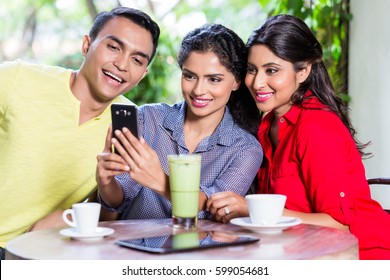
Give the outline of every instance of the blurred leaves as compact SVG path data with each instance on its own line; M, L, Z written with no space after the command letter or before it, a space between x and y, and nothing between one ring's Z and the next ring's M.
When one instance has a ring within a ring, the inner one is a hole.
M312 29L324 48L324 58L332 78L337 88L347 89L348 22L351 18L348 7L348 0L201 0L195 1L187 0L167 1L172 5L161 14L158 8L169 4L161 1L91 0L14 0L0 2L0 61L18 58L76 69L81 65L83 58L80 53L82 36L88 32L96 12L110 9L121 4L138 8L146 12L159 23L161 30L159 45L156 55L149 68L149 72L136 88L125 95L138 104L163 101L173 102L181 98L180 81L180 73L176 61L176 54L182 36L191 29L199 26L206 22L215 22L223 24L237 32L245 42L254 28L261 24L267 16L282 13L292 14L305 20Z
M171 79L175 79L179 82L180 76L176 62L175 56L176 50L174 43L180 40L177 38L172 38L171 34L162 28L158 49L154 58L144 79L140 82L138 86L133 89L125 95L135 103L139 105L147 103L152 103L162 101L170 103L177 101L172 96L179 93L180 88L176 88L176 93L173 88L175 84Z

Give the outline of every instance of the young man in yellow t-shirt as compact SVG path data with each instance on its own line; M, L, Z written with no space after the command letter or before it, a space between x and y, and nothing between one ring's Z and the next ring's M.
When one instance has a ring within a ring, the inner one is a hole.
M122 7L118 7L109 12L102 12L96 17L89 34L84 36L82 43L82 51L84 61L79 70L75 71L58 67L28 64L19 60L0 64L0 236L1 258L4 258L5 247L9 240L27 231L65 225L62 220L62 211L74 203L84 201L96 188L95 174L96 166L96 156L104 147L105 136L110 122L110 103L132 103L121 95L135 87L146 74L157 47L160 31L158 25L146 14L138 10Z

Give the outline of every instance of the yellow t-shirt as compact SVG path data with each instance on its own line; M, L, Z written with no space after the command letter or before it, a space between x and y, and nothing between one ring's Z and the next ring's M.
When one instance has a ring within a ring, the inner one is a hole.
M96 188L95 174L97 161L95 156L103 150L107 130L111 120L109 107L98 117L79 126L79 111L80 103L74 96L70 90L69 85L71 70L57 67L26 64L18 60L0 65L0 247L5 247L9 240L25 232L36 222L55 210L69 208L74 203L85 200ZM132 103L127 99L121 96L114 100L115 103Z

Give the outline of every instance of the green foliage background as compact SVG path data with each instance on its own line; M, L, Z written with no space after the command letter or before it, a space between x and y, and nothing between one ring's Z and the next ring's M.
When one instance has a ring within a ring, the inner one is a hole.
M182 36L183 22L187 18L195 14L202 14L204 21L221 23L234 30L246 41L252 30L262 23L268 16L283 13L294 14L307 22L314 32L324 48L324 59L337 89L341 89L344 99L348 101L347 89L348 85L348 23L351 18L348 0L208 0L198 1L195 6L191 0L177 0L164 14L158 13L158 1L148 1L127 1L129 3L142 2L144 6L134 6L143 10L159 23L162 31L158 50L147 75L138 86L126 95L137 104L165 101L171 103L181 98L180 87L180 74L175 59L177 50ZM48 46L55 43L63 49L71 40L75 44L81 45L82 36L88 32L94 17L98 12L120 5L126 1L108 0L15 0L0 2L0 61L19 58L77 69L83 60L79 49L64 53L59 50L53 52L43 51ZM165 24L168 17L175 22L175 26ZM198 22L192 23L198 26L204 22ZM65 8L72 3L72 8Z

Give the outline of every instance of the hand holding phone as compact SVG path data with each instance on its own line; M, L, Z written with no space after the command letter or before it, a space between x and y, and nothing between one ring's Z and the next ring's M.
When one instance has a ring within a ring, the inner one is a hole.
M122 131L122 128L126 127L127 128L131 131L133 135L139 138L138 131L138 123L137 108L135 105L125 104L112 104L111 107L112 129L113 137L117 138L115 134L115 130L119 130Z

